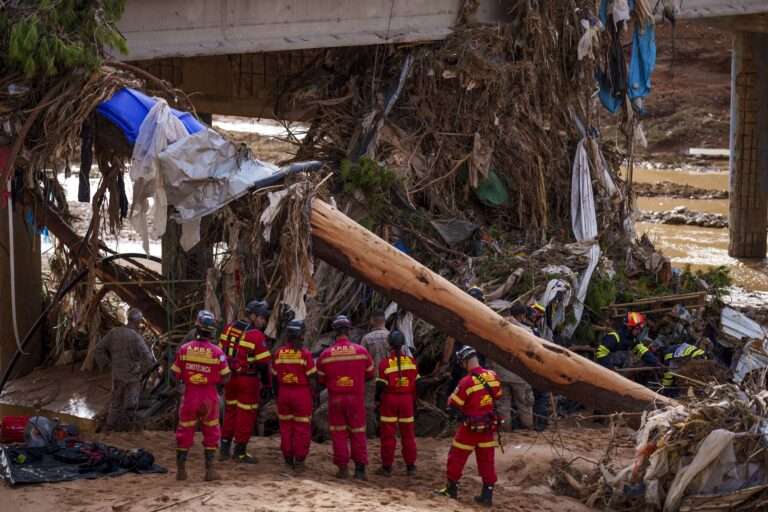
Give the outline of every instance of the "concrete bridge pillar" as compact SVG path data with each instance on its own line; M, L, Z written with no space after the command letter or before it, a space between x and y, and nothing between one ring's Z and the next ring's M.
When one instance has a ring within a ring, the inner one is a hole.
M15 295L16 303L16 323L20 340L24 337L42 311L43 300L40 238L35 228L25 222L21 209L17 207L12 210L13 245L11 241L8 219L9 209L0 207L0 324L2 331L0 338L0 374L5 370L17 349L13 325L13 318L11 298ZM39 329L25 350L31 355L21 357L14 369L11 378L26 374L42 363L43 357L41 331ZM15 270L15 294L12 294L10 266L11 246L12 244Z
M742 258L765 258L768 226L768 64L768 34L745 32L735 32L733 37L730 142L730 192L729 225L730 237L729 256Z

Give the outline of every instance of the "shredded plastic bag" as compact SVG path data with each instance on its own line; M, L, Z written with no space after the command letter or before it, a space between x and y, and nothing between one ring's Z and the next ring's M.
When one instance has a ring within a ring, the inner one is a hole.
M173 115L170 108L165 100L159 99L157 103L152 107L140 127L133 151L130 175L133 185L133 202L129 216L131 224L141 234L143 249L148 255L150 233L154 239L160 238L166 229L167 201L158 156L167 146L187 136L188 132L183 123ZM150 215L153 220L151 234L147 220ZM149 203L150 197L154 200L151 209Z

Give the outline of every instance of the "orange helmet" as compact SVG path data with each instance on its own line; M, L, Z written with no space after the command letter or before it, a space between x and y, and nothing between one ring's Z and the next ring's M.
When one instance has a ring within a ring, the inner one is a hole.
M645 320L642 314L634 312L628 312L624 320L624 325L631 328L634 327L640 327L645 324Z

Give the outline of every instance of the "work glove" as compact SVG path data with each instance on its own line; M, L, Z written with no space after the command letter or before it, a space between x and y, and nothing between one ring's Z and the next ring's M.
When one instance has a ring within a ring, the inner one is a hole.
M177 382L175 389L175 393L179 396L183 396L185 392L185 386L183 382Z

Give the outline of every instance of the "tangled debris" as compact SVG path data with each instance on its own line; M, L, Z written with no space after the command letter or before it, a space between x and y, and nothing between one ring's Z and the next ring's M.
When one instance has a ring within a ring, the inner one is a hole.
M617 467L608 455L590 472L586 473L573 469L566 461L559 461L551 467L550 484L565 494L580 498L589 505L620 511L651 510L733 510L761 510L768 502L768 455L766 449L768 426L768 394L758 381L739 387L733 384L709 385L701 397L689 396L689 401L645 414L640 428L635 434L635 458L629 465Z

